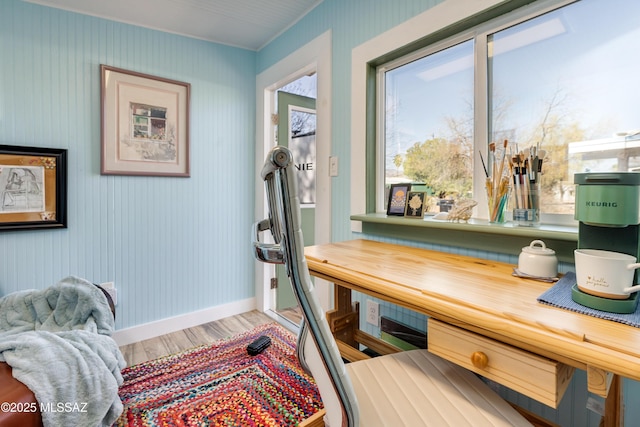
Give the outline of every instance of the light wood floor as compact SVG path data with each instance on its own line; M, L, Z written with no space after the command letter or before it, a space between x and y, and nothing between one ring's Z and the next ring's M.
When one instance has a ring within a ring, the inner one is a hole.
M288 308L280 310L278 310L278 314L284 317L296 325L299 325L302 319L302 313L300 308L296 306L297 307Z
M274 319L263 313L255 310L246 313L222 319L198 326L146 340L122 346L120 349L126 361L127 367L164 356L177 353L198 346L206 344L244 332L262 324L274 322Z

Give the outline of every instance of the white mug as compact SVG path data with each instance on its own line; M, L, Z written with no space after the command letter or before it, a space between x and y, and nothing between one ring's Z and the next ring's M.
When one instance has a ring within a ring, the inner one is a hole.
M635 269L640 268L640 263L636 263L636 257L626 254L609 251L593 249L576 249L574 252L577 283L579 289L588 294L611 299L627 299L632 292L640 291L640 285L633 286L633 281Z

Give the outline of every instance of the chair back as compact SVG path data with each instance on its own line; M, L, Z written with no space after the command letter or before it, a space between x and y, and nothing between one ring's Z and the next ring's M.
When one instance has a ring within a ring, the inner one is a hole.
M303 323L298 339L298 357L302 365L309 369L316 382L326 410L325 424L331 427L354 427L359 425L357 400L353 387L315 291L315 287L311 280L305 258L300 208L293 158L291 153L286 147L278 146L269 151L260 175L265 183L268 206L268 218L253 224L253 243L254 255L259 261L284 265L295 295L303 315ZM260 233L268 229L271 233L275 243L265 243L260 241ZM313 338L308 339L308 334Z

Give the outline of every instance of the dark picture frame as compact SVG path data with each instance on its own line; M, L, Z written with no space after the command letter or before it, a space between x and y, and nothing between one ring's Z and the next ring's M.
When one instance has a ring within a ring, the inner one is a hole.
M420 219L424 217L424 213L426 197L427 193L422 191L409 191L407 195L406 204L405 217L412 218L416 218Z
M0 231L58 228L67 228L67 149L31 147L22 146L0 145Z
M391 184L388 197L387 210L387 215L392 216L404 216L406 207L406 197L411 188L411 183L400 183L398 184Z
M190 177L189 116L190 94L191 84L108 66L103 64L100 68L101 76L101 175L132 175L186 177Z

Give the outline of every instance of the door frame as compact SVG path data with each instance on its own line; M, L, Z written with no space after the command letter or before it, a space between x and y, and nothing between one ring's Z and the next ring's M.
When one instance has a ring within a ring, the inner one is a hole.
M331 102L332 85L331 80L331 31L327 31L289 55L258 75L256 79L256 140L255 177L255 221L260 220L267 217L266 195L260 173L267 153L273 146L274 137L271 116L276 113L274 109L275 90L305 75L315 72L317 76L316 117L317 122L316 145L316 201L315 244L329 243L331 239L331 179L329 175L329 160L332 145ZM268 313L271 294L268 284L271 277L275 277L275 269L273 265L255 262L255 275L256 309ZM317 281L317 294L325 311L332 307L332 287Z

